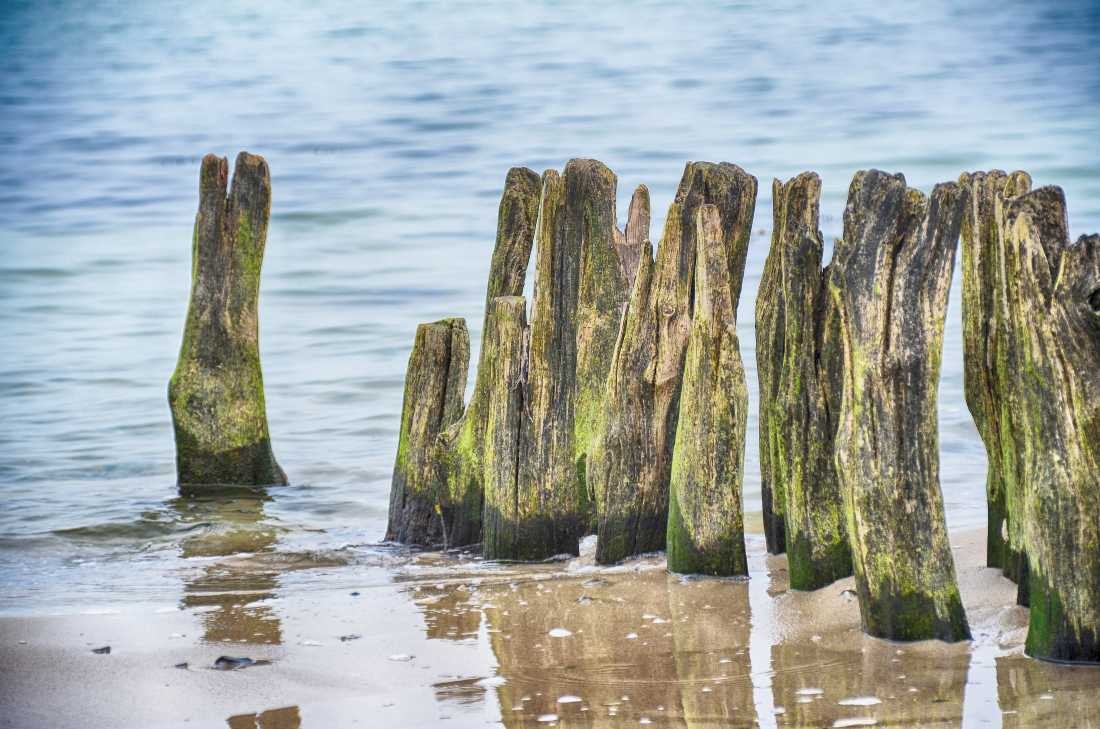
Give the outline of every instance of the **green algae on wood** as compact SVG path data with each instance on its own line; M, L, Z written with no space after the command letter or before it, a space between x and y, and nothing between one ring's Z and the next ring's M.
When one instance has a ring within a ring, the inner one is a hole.
M462 416L469 357L469 338L464 319L450 318L418 326L406 373L404 397L400 424L398 450L393 473L386 540L422 546L447 546L443 507L447 503L445 466L446 462L439 435Z
M581 256L575 314L576 364L574 391L573 454L574 470L585 504L585 532L594 521L595 504L586 483L587 459L599 419L620 326L635 274L641 239L648 235L648 191L644 188L633 197L626 234L619 232L616 222L617 177L604 164L594 160L572 160L564 167L565 204L562 235L580 239L566 244L567 251L579 248Z
M956 247L969 192L955 183L937 184L930 198L907 186L903 177L874 170L857 172L851 185L844 215L843 238L836 244L830 290L838 305L844 353L843 390L836 441L836 466L844 493L855 577L863 627L869 635L896 640L937 639L955 641L969 638L969 629L959 594L945 520L939 473L937 398L944 321Z
M521 560L543 556L527 552L528 541L523 533L532 515L520 511L531 503L518 498L517 469L520 457L521 426L525 401L524 383L526 360L526 301L521 297L499 297L490 302L482 345L490 354L482 360L478 374L479 382L484 384L485 403L482 464L484 485L483 554L488 559Z
M766 293L778 299L772 304L782 325L781 355L775 373L775 394L768 420L772 484L784 500L782 513L791 589L814 590L853 573L842 494L834 463L836 413L840 400L842 357L838 345L838 321L827 288L828 272L822 272L823 238L818 228L821 181L817 175L807 171L785 183L773 182L773 219L772 253L779 261L778 286Z
M740 267L731 271L730 260L736 260L725 247L733 242L722 237L720 212L714 205L700 205L697 210L696 256L693 322L686 355L670 478L670 498L667 537L667 561L670 572L716 575L747 575L742 504L745 435L748 403L747 389L736 329L736 303L731 294L744 274L744 259L740 258Z
M474 390L463 417L441 436L446 465L447 498L442 506L447 545L463 546L480 542L484 494L484 462L486 420L491 407L489 377L495 365L496 348L488 344L491 312L498 297L514 297L522 294L533 247L541 183L539 175L530 169L515 166L508 172L498 210L496 239L491 261L486 294L486 310Z
M695 212L701 204L715 204L719 210L723 243L731 271L744 267L756 196L756 179L730 163L688 162L674 200L669 209L652 274L643 277L648 247L644 246L641 266L624 318L608 381L607 394L595 437L599 440L588 468L588 478L595 483L593 491L599 495L596 560L603 564L615 563L629 556L665 548L668 519L669 483L684 362L691 326L696 244ZM739 299L741 280L731 281L733 301ZM644 278L649 290L640 289Z
M1004 295L1006 361L1017 365L1006 372L1014 398L1012 415L1017 439L1011 443L1021 472L1019 502L1009 506L1012 519L1018 523L1027 564L1030 616L1026 652L1033 657L1070 662L1100 662L1100 387L1100 235L1083 236L1070 244L1064 194L1059 187L1046 187L995 202L999 268L996 283Z
M758 417L758 442L761 489L762 514L767 552L780 555L786 551L785 497L777 468L778 424L773 422L773 414L778 406L779 385L784 343L784 324L781 291L781 252L773 245L765 260L755 304L755 349L760 403Z
M1019 581L1022 562L1021 531L1009 508L1009 503L1018 503L1021 484L1017 458L1005 459L1005 454L1023 453L1010 442L1015 438L1012 406L1013 372L1018 365L1012 361L1012 350L1006 338L1004 289L1001 285L999 235L995 217L997 204L1005 198L1022 194L1031 189L1031 179L1024 171L1007 175L998 169L990 172L963 173L958 182L970 190L970 200L962 228L962 296L964 387L967 404L985 445L987 456L987 566L1001 568L1008 578Z
M205 486L286 484L287 478L273 456L267 420L258 341L258 304L261 270L270 213L271 193L269 168L264 158L241 151L236 160L232 184L227 198L228 160L207 154L201 165L199 207L195 223L192 250L192 286L186 323L177 365L169 383L168 394L176 443L178 484L183 491Z

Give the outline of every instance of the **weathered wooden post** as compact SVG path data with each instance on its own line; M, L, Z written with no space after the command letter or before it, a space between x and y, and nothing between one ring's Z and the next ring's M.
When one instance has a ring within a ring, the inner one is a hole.
M784 500L782 513L791 589L814 590L853 573L841 487L834 464L834 441L842 380L842 356L836 307L827 290L829 271L822 272L823 239L818 228L821 181L816 174L807 171L785 183L773 182L773 231L771 256L779 257L778 285L765 293L778 299L772 305L781 323L781 355L774 373L775 394L768 420L772 485ZM774 358L775 352L762 352L761 358Z
M758 440L763 524L767 551L773 554L783 554L786 550L785 494L778 476L775 454L778 450L778 424L773 422L773 415L779 404L779 388L784 342L784 324L781 291L781 253L773 244L769 252L761 275L755 307L755 320L756 358L760 404L758 416ZM773 199L773 210L778 209Z
M930 199L915 189L907 188L903 177L874 170L857 172L851 185L844 220L843 240L837 242L831 293L838 303L844 352L843 393L836 443L836 466L846 499L848 528L863 626L870 635L897 640L939 639L953 642L970 636L957 586L940 490L936 401L944 319L958 238L968 191L954 183L936 185Z
M1007 577L1019 582L1023 562L1021 530L1009 507L1019 503L1021 488L1019 466L1014 458L1005 459L1005 454L1023 454L1015 445L1012 411L1008 404L1012 394L1014 369L1020 364L1011 361L1012 350L1007 340L1004 289L1001 285L1000 238L995 209L1001 200L1028 192L1031 187L1030 177L1024 172L1005 173L995 169L990 172L963 173L958 182L970 190L970 199L962 229L963 296L962 301L964 372L964 387L967 404L986 448L987 458L987 565L1002 568ZM1021 596L1026 596L1026 585L1022 585Z
M1022 483L1020 504L1010 504L1010 515L1021 524L1029 585L1030 622L1025 651L1031 656L1060 661L1100 663L1100 373L1100 235L1083 236L1070 244L1064 194L1059 187L1046 187L995 202L1001 263L998 283L1004 290L1006 359L1020 366L1007 372L1014 396L1010 416L1021 439L1011 444L1022 451Z
M528 555L526 548L528 541L523 531L533 515L525 510L531 503L519 499L517 480L525 402L525 388L527 344L526 301L522 296L498 297L490 302L482 345L487 353L479 367L478 382L484 384L485 403L482 460L484 486L483 555L490 559L525 559Z
M580 537L592 519L586 482L587 452L601 403L619 321L628 292L621 255L616 245L615 207L616 177L606 166L594 160L570 160L561 176L553 170L544 173L537 242L536 281L527 365L527 417L523 420L517 482L519 509L526 515L519 528L523 535L516 559L539 559L561 554L578 554Z
M178 483L182 490L214 485L254 485L285 484L288 480L272 454L266 412L258 342L258 304L260 277L270 211L271 193L269 169L264 158L241 151L236 160L232 184L227 198L228 160L207 154L201 166L199 207L194 228L191 296L180 355L167 389L176 442Z
M442 507L447 543L451 546L470 545L481 540L485 477L486 422L492 405L490 400L491 374L499 348L520 344L489 340L494 302L498 297L513 297L522 295L533 245L541 184L539 175L530 169L515 166L508 172L499 206L496 240L490 266L486 296L486 312L483 322L482 339L474 390L464 415L441 436L441 448L446 460L446 500Z
M598 511L597 561L606 565L632 555L665 548L668 519L669 481L685 355L691 329L696 243L695 212L701 204L715 204L719 210L724 249L731 256L730 270L743 269L752 222L756 195L756 179L729 163L689 162L668 215L652 273L646 272L652 254L644 247L638 276L628 304L607 383L607 394L588 472L596 494L602 494ZM731 280L731 299L739 300L741 280Z
M696 255L693 323L686 355L671 469L667 545L667 568L673 572L718 575L748 575L744 541L742 499L745 435L748 404L747 388L736 329L736 303L731 292L740 288L745 260L727 248L737 242L723 236L718 207L707 204L696 208Z
M447 545L443 506L447 498L445 469L446 461L439 435L462 416L469 357L469 340L464 318L450 318L418 326L407 370L397 453L392 483L386 540L424 546Z

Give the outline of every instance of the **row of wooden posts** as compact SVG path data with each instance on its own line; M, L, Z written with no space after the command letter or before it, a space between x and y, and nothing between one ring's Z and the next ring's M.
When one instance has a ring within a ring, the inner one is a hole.
M1064 661L1100 661L1100 235L1070 243L1064 195L1056 186L1033 190L1027 173L969 173L924 195L896 175L870 170L855 174L830 264L823 267L823 239L819 229L820 178L811 171L773 185L773 235L755 306L763 510L768 551L787 554L792 589L812 590L854 573L864 629L871 635L900 640L969 638L945 523L940 485L936 404L945 316L958 239L963 241L963 306L966 397L988 451L989 562L1019 584L1019 601L1030 606L1029 655ZM581 159L542 174L516 167L506 175L488 281L481 348L472 398L464 404L470 347L464 319L420 324L408 365L386 539L408 544L451 547L479 544L488 559L533 560L578 553L580 537L595 532L600 564L664 548L672 572L746 576L741 493L748 398L735 324L757 196L757 179L731 163L688 162L655 251L649 239L649 190L637 187L622 232L616 222L616 176L599 161ZM194 241L193 290L179 361L169 386L180 486L286 483L270 447L257 342L259 277L270 209L270 178L264 159L242 152L229 185L227 159L203 159ZM522 292L533 248L537 256L531 322Z

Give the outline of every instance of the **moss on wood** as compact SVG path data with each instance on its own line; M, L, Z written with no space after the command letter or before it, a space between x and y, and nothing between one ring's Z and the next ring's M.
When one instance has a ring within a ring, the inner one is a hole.
M838 304L844 356L843 392L836 443L836 466L845 497L849 533L863 627L870 635L897 640L937 639L952 641L970 638L959 595L945 521L940 485L936 396L940 369L944 316L967 190L954 183L936 185L930 198L906 185L903 177L872 170L857 173L851 185L844 220L843 240L837 242L829 291Z
M721 234L731 271L744 267L756 196L756 179L730 163L689 162L686 167L675 198L669 210L652 272L646 276L648 291L640 289L648 246L643 248L642 263L623 322L608 381L607 394L597 435L600 441L586 471L599 495L597 561L606 565L632 555L664 548L668 522L669 482L685 354L691 329L696 245L696 210L705 203L718 206ZM731 298L738 301L742 281L731 281Z
M737 244L722 235L720 214L716 205L699 205L696 214L696 256L693 323L687 349L671 470L667 546L668 569L675 572L720 575L747 575L743 525L742 497L747 400L747 389L736 329L736 303L730 292L739 289L744 272L744 257L732 255L726 246Z
M1021 537L1020 546L1027 563L1020 580L1027 579L1030 620L1026 649L1030 656L1059 661L1100 662L1100 477L1100 294L1100 235L1084 236L1070 244L1064 195L1059 187L1047 187L995 201L998 259L996 284L1004 293L1005 332L1002 361L1014 366L1001 372L1009 378L1011 439L1002 437L1012 450L1006 465L1014 463L1019 487L1006 489L1008 511Z
M772 305L782 323L781 357L773 374L775 391L768 419L773 490L784 497L782 513L792 589L814 590L852 573L851 560L841 488L834 465L834 443L842 377L842 358L835 307L826 289L828 276L822 271L823 239L818 229L820 180L813 172L802 174L785 183L773 181L773 255L779 260L778 285L766 294L778 298Z
M179 358L168 388L177 452L177 475L180 488L186 491L212 486L285 484L288 480L272 454L266 412L258 342L258 306L260 277L270 211L271 193L269 169L264 158L243 152L237 156L232 184L227 197L228 161L210 154L201 161L200 198L192 245L192 284L189 306Z

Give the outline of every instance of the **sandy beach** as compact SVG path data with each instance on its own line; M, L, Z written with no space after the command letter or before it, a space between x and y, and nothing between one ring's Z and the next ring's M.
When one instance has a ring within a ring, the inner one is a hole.
M535 566L488 564L459 555L379 553L348 564L275 563L261 555L212 561L185 588L181 603L104 610L94 605L71 613L0 618L3 727L225 726L276 729L337 726L727 726L998 726L1098 727L1100 668L1056 666L1022 656L1027 613L1014 605L1014 585L981 564L983 532L968 531L952 534L960 585L974 635L973 643L890 643L862 635L850 578L810 594L787 591L785 558L766 555L760 535L749 536L751 580L683 579L665 572L663 554L597 569L588 550L579 559ZM252 658L257 664L228 671L212 667L223 656Z

